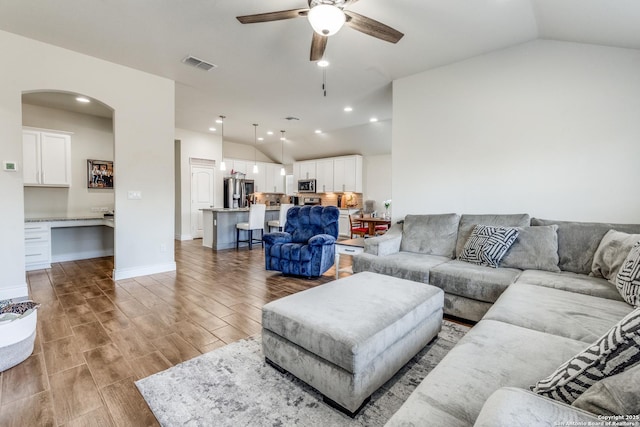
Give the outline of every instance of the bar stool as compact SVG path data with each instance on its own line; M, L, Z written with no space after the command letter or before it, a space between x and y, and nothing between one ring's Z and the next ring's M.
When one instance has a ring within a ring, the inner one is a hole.
M264 233L264 229L266 205L264 204L251 204L249 210L249 222L236 223L236 249L239 249L239 242L247 242L251 251L253 242L260 242L262 247L265 247L262 238ZM248 232L248 240L240 240L240 230L244 230ZM253 230L260 230L261 234L261 238L256 240L253 236Z
M293 204L280 204L279 219L277 220L271 220L267 222L268 228L270 233L272 227L276 227L279 231L283 231L286 223L287 213L290 208L294 206Z

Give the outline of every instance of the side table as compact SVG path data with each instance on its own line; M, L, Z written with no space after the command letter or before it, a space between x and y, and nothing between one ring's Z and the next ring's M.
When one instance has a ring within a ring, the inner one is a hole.
M356 238L353 239L337 241L335 245L335 261L336 279L338 279L340 271L345 271L352 272L352 268L348 268L339 269L339 259L341 254L352 255L360 254L364 252L364 238Z

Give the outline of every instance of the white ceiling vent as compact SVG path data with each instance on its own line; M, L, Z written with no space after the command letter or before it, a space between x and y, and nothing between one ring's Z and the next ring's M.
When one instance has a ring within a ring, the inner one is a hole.
M216 65L208 62L199 58L189 55L182 60L182 62L188 65L201 69L205 71L209 71L212 69L217 67Z

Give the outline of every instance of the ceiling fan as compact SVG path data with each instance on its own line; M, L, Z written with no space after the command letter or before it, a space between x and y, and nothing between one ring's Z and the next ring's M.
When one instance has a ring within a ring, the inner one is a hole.
M357 2L359 0L307 0L309 8L304 8L240 16L236 17L241 23L246 24L282 20L303 17L307 17L314 30L310 54L310 61L317 61L322 59L327 43L328 37L338 32L344 24L363 33L391 43L396 43L402 38L404 34L386 25L365 16L344 9L345 7Z

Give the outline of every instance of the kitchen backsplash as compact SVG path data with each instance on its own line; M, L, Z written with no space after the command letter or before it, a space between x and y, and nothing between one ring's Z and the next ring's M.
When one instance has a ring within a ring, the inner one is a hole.
M321 199L321 204L324 206L336 206L343 208L351 207L358 208L363 208L363 198L361 193L346 193L342 194L332 193L315 194L305 193L300 195L301 198L310 197L316 197ZM282 194L256 193L255 198L255 202L271 206L278 205L284 203L291 203L289 196ZM341 196L341 205L338 206L338 197Z

